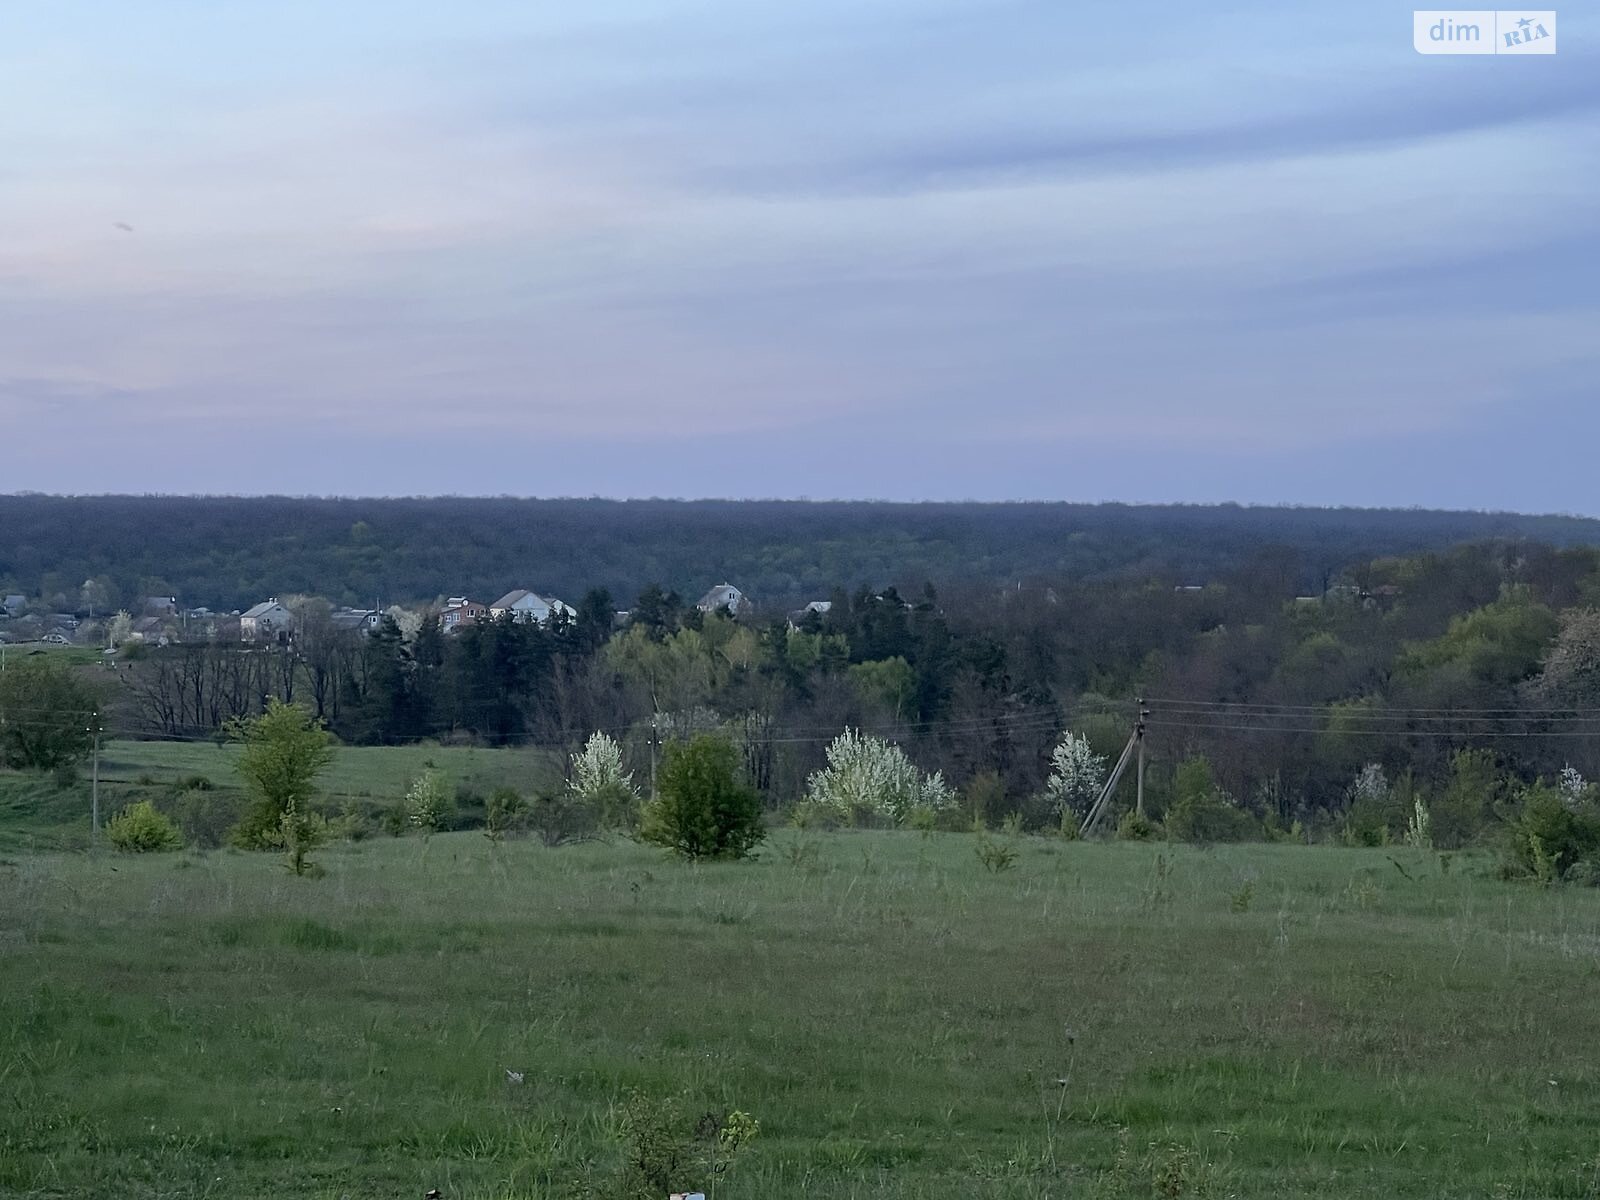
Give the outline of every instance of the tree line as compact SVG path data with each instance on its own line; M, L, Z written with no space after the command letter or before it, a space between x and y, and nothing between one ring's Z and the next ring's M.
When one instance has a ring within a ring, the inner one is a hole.
M465 594L487 601L517 586L572 599L592 587L629 598L653 581L693 596L725 578L774 609L821 597L836 583L916 590L926 578L948 586L1060 578L1087 580L1160 578L1172 584L1207 583L1254 560L1262 546L1280 546L1279 564L1299 591L1321 591L1329 576L1362 557L1410 554L1488 538L1528 539L1554 545L1600 544L1600 523L1582 518L1392 510L1150 505L544 500L504 498L363 499L0 495L0 594L19 593L48 611L80 611L87 593L98 616L121 608L137 614L146 596L177 596L183 604L231 612L272 596L321 592L336 604L369 607Z
M379 744L427 739L489 745L534 743L573 753L597 729L618 738L633 768L647 775L667 743L714 731L736 746L747 779L775 806L798 802L841 730L885 739L958 792L966 809L1037 826L1060 818L1048 799L1052 753L1070 730L1107 761L1121 751L1143 697L1149 710L1147 791L1153 814L1200 792L1275 828L1327 828L1348 818L1361 774L1375 765L1387 782L1382 821L1401 837L1412 796L1467 791L1492 774L1482 813L1516 787L1571 770L1600 776L1600 669L1600 552L1524 543L1484 542L1439 553L1364 560L1341 573L1322 594L1298 596L1291 566L1270 550L1195 591L1157 580L1041 580L1007 588L976 586L830 590L831 607L797 622L702 613L669 588L646 587L619 628L611 595L589 591L572 615L541 626L497 619L445 636L432 614L408 630L389 617L370 637L340 632L310 613L294 646L183 645L150 652L119 674L129 723L154 735L204 736L276 699L303 705L346 742Z

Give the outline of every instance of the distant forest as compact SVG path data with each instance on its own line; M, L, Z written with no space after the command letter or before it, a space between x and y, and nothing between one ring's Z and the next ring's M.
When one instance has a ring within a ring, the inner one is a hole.
M85 580L101 581L113 603L135 610L142 595L175 595L183 603L230 611L271 596L310 592L349 606L426 602L450 593L488 601L516 586L575 600L592 589L604 589L623 607L652 582L692 598L719 581L734 582L765 610L827 596L833 588L1017 583L1023 581L1153 581L1201 585L1260 562L1289 591L1320 592L1335 575L1366 559L1441 549L1470 540L1528 540L1556 546L1600 545L1600 521L1576 517L1410 510L1041 503L1004 504L463 498L358 499L119 496L71 497L0 494L0 588L71 610Z

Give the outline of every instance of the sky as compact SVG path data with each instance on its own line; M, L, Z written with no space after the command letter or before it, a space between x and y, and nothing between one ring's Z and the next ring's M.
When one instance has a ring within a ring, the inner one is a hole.
M1600 13L1560 9L1555 56L1419 56L1412 47L1412 10L1379 3L1003 0L586 0L582 3L63 2L0 7L0 492L1034 499L1394 505L1600 513L1594 479L1600 417Z

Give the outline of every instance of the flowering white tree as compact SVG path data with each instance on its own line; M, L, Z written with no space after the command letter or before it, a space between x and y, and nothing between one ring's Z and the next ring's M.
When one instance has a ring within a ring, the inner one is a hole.
M1389 799L1390 787L1381 765L1375 762L1366 764L1357 774L1348 789L1347 795L1351 803L1367 801L1381 805Z
M1083 816L1098 796L1104 784L1106 773L1106 759L1093 751L1085 737L1066 731L1051 754L1051 771L1046 784L1046 791L1052 810L1060 816L1068 812Z
M938 772L924 777L899 747L880 738L847 728L827 747L827 767L812 775L808 783L807 803L845 819L863 810L900 823L916 808L940 811L955 805L956 796Z
M403 608L397 605L392 605L385 612L386 616L393 618L400 631L403 641L409 643L413 641L420 630L423 618L421 614L415 611Z
M1412 815L1408 823L1405 838L1406 844L1412 848L1425 850L1433 848L1430 813L1423 799L1419 796L1414 798Z
M428 835L442 828L454 806L454 794L449 782L436 771L430 769L425 771L414 781L406 796L406 807L408 822Z
M131 640L132 626L132 617L126 610L119 610L109 622L107 626L106 638L108 647L113 648L119 647Z
M589 738L582 751L573 757L569 789L574 796L587 803L600 803L622 792L632 799L637 799L637 793L632 784L632 775L624 769L621 750L617 742L603 732L596 732Z
M1561 770L1558 780L1558 786L1564 806L1572 810L1578 809L1589 796L1589 785L1580 772L1569 764Z

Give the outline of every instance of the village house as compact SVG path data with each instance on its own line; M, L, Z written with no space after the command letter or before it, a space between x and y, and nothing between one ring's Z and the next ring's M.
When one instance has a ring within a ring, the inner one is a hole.
M179 640L175 632L161 616L146 616L134 620L130 627L130 639L154 646L166 646Z
M383 614L379 611L342 607L332 611L329 618L330 624L337 630L344 632L356 632L366 636L377 629L381 623Z
M725 582L712 587L698 602L697 607L700 612L708 614L724 609L728 610L731 615L737 617L747 614L754 606L740 589Z
M515 622L545 623L556 611L570 617L576 616L576 610L559 599L542 597L530 591L520 589L509 592L489 606L490 615L497 619L508 613Z
M444 634L454 633L467 626L489 618L489 606L472 600L464 596L449 597L440 615L440 627Z
M832 601L811 601L800 609L791 611L788 615L789 628L798 629L809 619L814 615L820 617L831 611Z
M242 641L250 643L287 643L293 636L293 614L273 597L250 608L240 615L240 636Z

